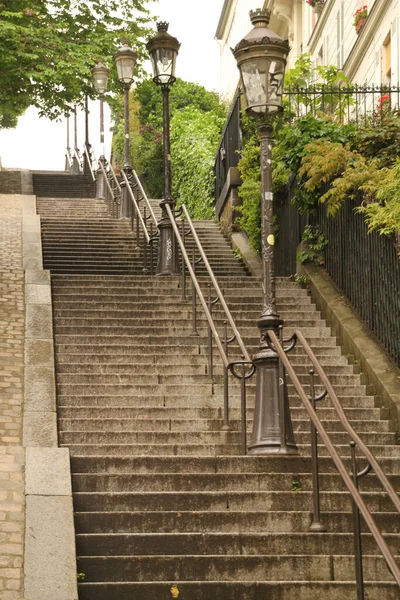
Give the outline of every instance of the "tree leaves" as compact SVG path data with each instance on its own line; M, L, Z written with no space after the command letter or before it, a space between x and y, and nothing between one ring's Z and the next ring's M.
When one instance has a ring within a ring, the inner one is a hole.
M141 0L54 0L41 1L33 0L8 0L6 8L4 3L0 3L0 43L2 50L0 57L0 128L15 126L17 119L29 105L37 106L41 115L54 119L71 112L74 103L83 105L85 95L94 96L91 71L98 57L111 66L112 56L120 43L121 37L128 37L137 48L142 59L146 54L144 41L150 30L146 27L150 20L148 11ZM110 83L110 89L119 90L116 75L113 71Z

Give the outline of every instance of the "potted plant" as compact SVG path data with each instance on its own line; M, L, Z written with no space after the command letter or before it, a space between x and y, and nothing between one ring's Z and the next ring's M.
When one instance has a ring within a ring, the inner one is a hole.
M306 0L307 4L312 7L315 13L319 15L322 11L324 7L325 1L326 0Z
M368 11L367 6L363 6L358 9L353 16L354 17L354 21L353 23L356 29L356 33L359 34L365 23L368 15Z

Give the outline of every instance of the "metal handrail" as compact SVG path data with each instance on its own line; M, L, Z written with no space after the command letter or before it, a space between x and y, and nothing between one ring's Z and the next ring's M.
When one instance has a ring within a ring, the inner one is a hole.
M185 205L181 206L187 222L198 249L203 262L206 268L221 305L238 343L241 351L247 363L248 362L252 362L243 341L233 319L214 274L208 260L197 234Z
M199 298L209 325L215 340L222 360L225 368L229 368L230 363L222 341L217 330L206 300L204 296L188 255L170 206L166 203L165 207L177 240L180 247L183 259L185 262L193 283L195 289ZM234 329L241 341L241 348L243 347L245 352L246 363L251 362L247 351L245 347L228 308L224 301L225 313L228 318L229 315L229 322L233 323ZM208 265L210 276L220 295L222 295L213 273L206 259ZM200 241L198 239L199 247L201 247ZM202 250L205 258L206 258L203 249Z
M121 186L116 175L111 163L110 164L107 160L106 162L107 166L108 166L111 173L111 175L119 192L120 194L121 192Z
M103 175L110 194L113 202L115 201L115 197L114 192L109 181L108 177L103 164L101 160L99 160L98 163Z
M139 198L139 202L142 199L144 200L149 212L155 226L158 227L158 222L152 207L147 196L145 192L138 176L135 170L132 170L132 174L134 179L135 179L135 184L134 184L139 190L142 197L142 198Z
M72 155L72 158L75 157L78 163L79 169L81 172L82 168L82 159L78 148L74 148Z
M91 161L91 158L88 151L87 145L85 143L84 148L84 153L86 157L87 161L90 171L93 181L96 181L96 177L94 173L93 172Z
M146 225L143 218L141 214L135 197L133 192L128 178L126 175L125 171L122 171L122 176L124 180L127 187L128 192L132 201L136 214L142 228L145 237L147 245L150 243L151 237L148 232Z
M330 382L314 354L311 348L303 335L300 331L296 331L294 336L299 340L316 370L330 398L338 416L343 426L352 439L356 444L370 464L385 490L388 494L396 508L400 513L400 499L394 490L376 459L366 445L358 435L350 424L339 400Z
M267 334L271 343L270 347L277 353L294 385L297 392L307 412L321 439L325 445L354 502L358 508L364 519L398 585L400 586L400 569L391 551L385 541L370 512L346 468L341 458L337 452L309 399L292 366L279 339L273 331L269 330ZM296 332L296 336L302 343L305 342L305 350L308 345L301 333ZM323 372L317 360L314 355L315 362L314 366ZM338 412L340 419L344 426L347 419L344 414L343 422ZM391 488L389 481L384 489ZM357 439L360 438L353 432ZM335 395L329 383L330 388Z
M66 152L65 156L66 156L68 162L69 168L70 170L72 167L72 159L70 151L70 148L66 148Z

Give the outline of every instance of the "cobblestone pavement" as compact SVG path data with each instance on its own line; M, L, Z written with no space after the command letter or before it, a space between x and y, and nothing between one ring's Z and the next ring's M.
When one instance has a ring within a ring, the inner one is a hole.
M22 586L22 570L24 527L24 453L22 445L23 358L24 354L24 275L22 267L22 215L20 196L0 195L0 596L1 600L19 600L23 597Z

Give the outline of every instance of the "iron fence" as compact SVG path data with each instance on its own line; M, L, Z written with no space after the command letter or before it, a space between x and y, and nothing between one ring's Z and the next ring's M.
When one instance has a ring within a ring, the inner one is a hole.
M400 368L400 263L395 236L389 237L373 232L369 234L363 215L354 212L356 202L348 200L335 217L327 217L325 204L320 205L318 211L319 227L329 241L325 251L325 266L328 273L357 311L395 362Z
M342 123L349 122L366 125L368 121L381 119L389 110L398 110L400 106L400 87L376 86L360 86L355 84L347 85L334 85L316 84L302 88L296 87L284 89L285 107L286 112L294 119L310 114L317 116L319 112L334 116Z
M226 181L228 173L230 168L237 167L240 159L240 153L242 149L241 111L240 91L238 91L233 102L231 110L229 114L224 128L222 132L214 163L215 185L214 191L215 197L215 202L219 199Z
M304 229L309 223L309 219L308 215L301 215L296 206L292 204L293 196L296 188L297 182L295 177L293 177L284 191L276 198L275 207L277 221L279 225L278 233L276 237L276 241L274 253L275 261L275 272L277 276L284 277L288 277L296 274L296 260L297 248L301 241Z

